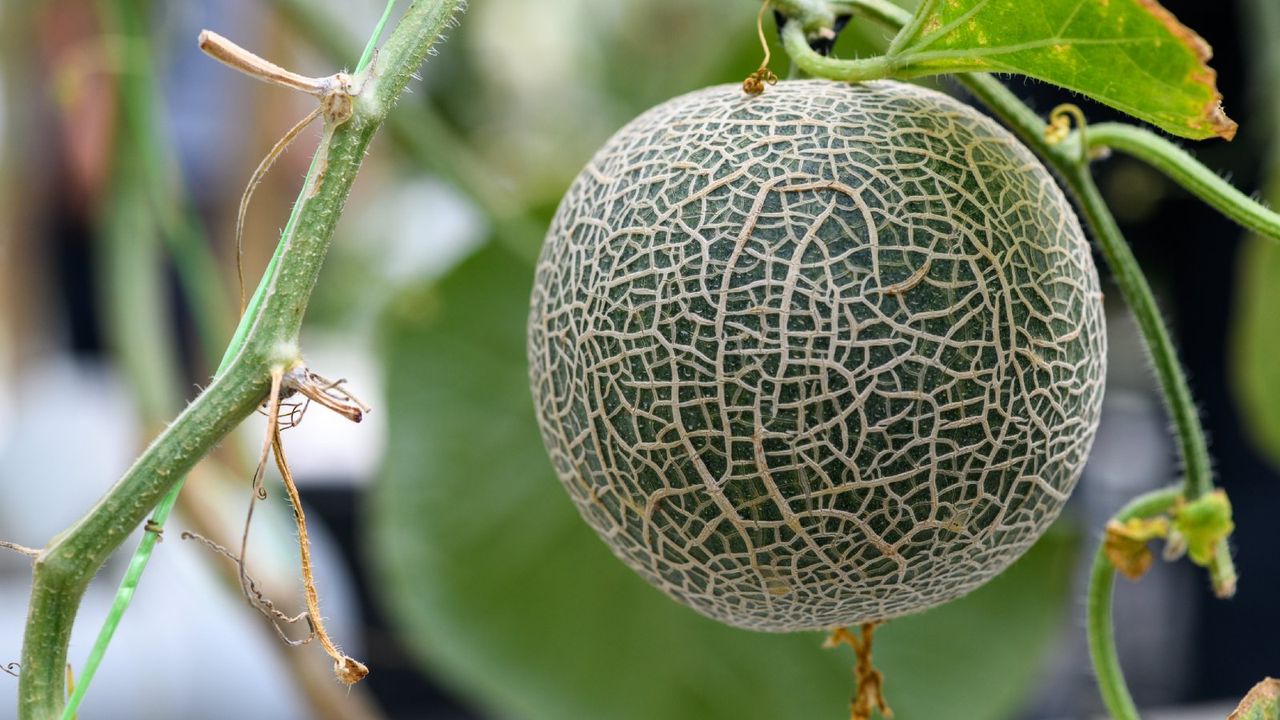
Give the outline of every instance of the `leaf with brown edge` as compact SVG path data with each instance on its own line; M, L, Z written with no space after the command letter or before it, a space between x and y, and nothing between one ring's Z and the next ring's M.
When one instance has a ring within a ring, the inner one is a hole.
M1254 686L1245 697L1234 711L1228 716L1227 720L1280 720L1280 680L1268 677Z
M1212 54L1210 45L1154 0L926 0L893 43L886 57L898 77L976 71L1022 74L1072 90L1156 125L1174 135L1195 139L1216 137L1232 140L1238 126L1224 113L1214 70L1207 64Z

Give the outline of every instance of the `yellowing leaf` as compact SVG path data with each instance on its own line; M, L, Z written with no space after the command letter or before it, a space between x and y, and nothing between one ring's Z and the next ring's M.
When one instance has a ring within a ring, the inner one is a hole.
M1150 540L1166 537L1169 532L1169 523L1165 516L1147 519L1139 518L1130 519L1122 523L1114 520L1107 524L1104 542L1104 551L1110 563L1130 580L1136 580L1142 577L1149 569L1155 558L1147 544Z
M1187 138L1234 137L1237 125L1223 113L1215 73L1207 64L1212 52L1207 43L1154 0L925 0L890 48L887 58L898 76L974 71L1006 72L1025 75L1073 90L1154 124L1171 133Z

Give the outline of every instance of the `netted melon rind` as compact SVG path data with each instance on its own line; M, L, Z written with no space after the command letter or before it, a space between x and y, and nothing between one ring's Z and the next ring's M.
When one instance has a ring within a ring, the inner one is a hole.
M619 557L654 585L705 614L736 626L775 631L827 628L910 614L961 596L1002 571L1028 548L1057 516L1081 472L1096 429L1105 370L1104 322L1097 273L1077 219L1049 173L1012 135L970 108L940 93L902 83L783 82L755 98L730 85L704 89L655 107L616 133L580 174L560 205L538 263L529 324L529 375L542 433L558 474L584 517Z

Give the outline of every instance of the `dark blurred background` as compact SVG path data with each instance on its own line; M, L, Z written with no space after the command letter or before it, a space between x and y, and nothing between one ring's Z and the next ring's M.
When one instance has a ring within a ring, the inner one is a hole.
M318 647L285 648L237 593L224 560L176 537L182 528L223 539L239 533L261 421L257 417L192 477L175 518L85 704L81 718L190 718L838 718L845 711L851 658L820 649L820 636L761 636L716 626L651 590L615 561L577 518L542 454L524 384L523 325L533 259L558 198L600 142L645 107L707 84L739 81L759 64L754 4L743 0L476 0L377 138L340 226L308 317L303 348L313 369L346 379L376 410L358 427L314 410L285 438L312 522L323 603L335 637L374 672L350 693L333 683ZM234 219L242 188L261 156L315 101L241 77L197 53L194 38L206 26L289 68L319 76L353 64L383 3L292 0L32 2L0 2L0 539L38 546L78 517L209 377L235 322ZM1154 718L1220 718L1261 677L1280 674L1273 610L1280 588L1280 472L1280 256L1141 164L1119 156L1097 164L1100 183L1164 306L1205 418L1219 477L1235 505L1238 597L1218 602L1190 564L1161 565L1139 584L1119 581L1116 625L1124 665L1137 701ZM1166 419L1134 325L1109 286L1110 359L1104 419L1087 472L1056 532L992 585L942 610L892 623L877 637L890 700L901 718L1086 718L1102 714L1083 641L1083 571L1103 523L1127 499L1180 478ZM1191 147L1205 163L1248 192L1280 191L1280 9L1274 0L1164 1L1165 6L1210 42L1227 111L1242 126L1238 139ZM285 222L319 132L313 128L285 155L257 193L248 217L246 267L251 290ZM301 608L293 529L283 494L276 488L254 526L253 569L280 605ZM18 657L30 577L26 559L0 555L0 666ZM86 596L72 648L72 666L82 663L134 545L128 542ZM1033 81L1008 80L1040 113L1067 99L1081 103L1093 122L1116 114ZM856 18L835 51L844 57L882 47L889 33ZM16 681L0 675L0 718L13 716Z

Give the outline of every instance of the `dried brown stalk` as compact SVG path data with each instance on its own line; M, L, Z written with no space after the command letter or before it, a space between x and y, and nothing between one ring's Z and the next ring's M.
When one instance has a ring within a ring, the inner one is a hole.
M857 685L856 693L851 702L851 720L871 720L873 708L885 718L892 718L893 714L883 695L884 678L882 673L874 667L872 660L872 648L874 632L879 623L872 622L861 624L861 637L843 626L834 630L823 646L831 649L845 643L854 649L856 660L854 672Z
M310 544L305 515L299 494L284 453L279 426L272 424L270 430L275 460L293 508L298 534L298 542L308 616L315 635L327 654L334 660L334 672L338 679L348 685L356 684L369 674L367 666L342 652L332 641L325 627L319 606L319 599L314 580L310 550Z

